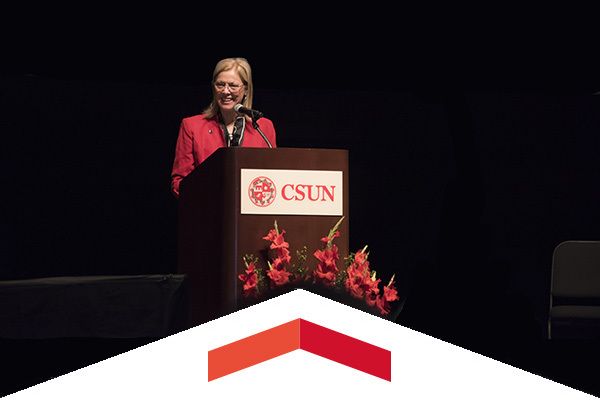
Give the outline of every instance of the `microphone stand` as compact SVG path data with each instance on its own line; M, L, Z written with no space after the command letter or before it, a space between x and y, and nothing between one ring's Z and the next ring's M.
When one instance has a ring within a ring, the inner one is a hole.
M261 130L257 122L254 117L253 115L252 118L252 125L254 129L256 129L265 141L270 149L271 148L273 147L265 135Z

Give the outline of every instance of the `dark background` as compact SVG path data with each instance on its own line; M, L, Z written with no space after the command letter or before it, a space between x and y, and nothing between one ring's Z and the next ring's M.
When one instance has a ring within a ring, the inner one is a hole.
M326 17L315 17L312 23L328 33L311 37L305 23L301 32L270 25L251 40L216 41L217 32L228 24L209 26L179 24L175 35L166 27L175 19L168 15L144 24L150 31L126 33L127 17L111 35L105 35L108 25L93 24L83 45L76 38L84 23L75 30L56 30L49 37L40 33L24 45L16 45L17 68L0 76L0 148L2 196L0 250L0 280L77 275L166 274L176 272L177 202L169 192L170 174L180 119L200 113L211 99L209 83L215 63L223 57L245 56L254 68L255 106L274 122L279 147L341 148L350 150L350 245L354 250L369 244L371 266L385 282L395 272L405 306L396 322L583 390L598 394L594 374L584 367L600 353L596 340L552 342L545 339L552 251L562 240L600 240L599 215L600 179L600 98L595 80L585 74L589 52L580 52L555 29L506 42L506 37L490 29L482 42L475 41L486 21L459 34L434 31L429 23L413 29L408 37L389 20L363 24L360 33L337 29ZM19 345L30 358L58 357L64 351L95 349L64 368L15 369L45 379L135 346L138 342L54 342Z

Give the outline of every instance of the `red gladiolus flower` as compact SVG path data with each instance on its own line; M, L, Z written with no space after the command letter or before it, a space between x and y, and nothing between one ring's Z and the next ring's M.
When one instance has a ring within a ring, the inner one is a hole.
M283 235L286 233L284 229L280 234L276 236L272 239L272 243L270 247L271 249L288 248L289 248L289 243L285 241ZM271 235L267 236L268 237Z
M390 302L400 299L397 295L397 291L395 287L393 282L391 282L390 285L384 287L384 291L383 295L378 298L376 302L377 307L382 315L388 315L391 309Z
M328 287L333 287L335 282L338 270L336 263L339 258L337 245L333 245L332 249L318 250L313 255L319 260L318 265L313 274L315 281L323 284Z
M282 264L287 264L289 265L291 258L289 250L285 247L281 247L277 248L277 259L279 259Z
M378 284L380 283L380 279L374 281L371 277L368 269L361 273L352 273L351 266L348 270L349 278L345 281L345 286L347 290L353 297L358 298L367 298L367 295L372 294L377 295L379 292Z
M272 265L271 263L271 268L276 270L280 271L285 269L285 264L284 260L280 258L276 258L275 260L274 258Z
M320 239L323 242L327 244L337 237L340 237L341 235L339 231L336 231L331 238L327 237L324 237Z
M276 229L273 229L262 239L271 241L270 249L277 249L277 256L269 266L270 270L267 272L267 276L271 279L271 287L283 285L289 283L289 276L293 275L285 270L285 265L289 265L291 258L289 250L289 243L285 241L283 234L287 233L284 230L279 234ZM277 225L275 221L275 227L277 228Z
M313 254L319 261L319 267L324 271L335 270L333 271L337 272L336 262L339 260L338 249L336 245L333 245L333 249L318 250Z
M363 298L368 306L376 306L378 299L378 295L380 291L378 286L381 281L380 279L374 280L375 273L370 272L369 263L366 259L368 255L365 251L366 247L358 251L355 255L353 264L352 264L347 268L348 278L345 282L345 286L350 295L356 298Z
M359 264L355 262L347 268L348 277L352 279L358 276L360 280L364 275L370 276L369 264L368 260L362 264Z
M267 272L267 274L271 280L272 286L281 286L286 284L290 282L289 280L289 276L293 274L288 272L284 269L282 270L272 269Z
M246 274L241 274L237 277L245 283L243 287L244 291L244 297L258 297L257 286L258 280L254 264L250 263L247 270L246 269Z
M360 266L364 264L367 256L367 252L366 254L363 249L360 249L355 255L354 259L354 263Z
M350 278L345 281L345 285L346 289L350 294L353 297L358 298L362 298L362 297L364 293L359 284L358 284L353 281L355 280Z
M274 229L273 229L268 232L267 236L266 236L261 239L265 240L272 241L279 235L277 235L277 231Z
M375 292L370 292L365 295L365 302L371 307L376 305L379 298Z
M313 276L315 280L315 282L318 282L322 284L327 287L334 287L336 278L336 273L331 271L326 273L320 272L322 271L315 270Z

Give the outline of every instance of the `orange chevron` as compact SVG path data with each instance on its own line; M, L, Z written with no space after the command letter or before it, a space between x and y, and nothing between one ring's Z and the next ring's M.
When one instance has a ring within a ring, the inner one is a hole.
M208 381L210 381L260 363L298 349L299 347L299 319L278 326L248 337L210 351L208 353Z
M301 349L391 382L391 352L370 344L302 319L297 319L275 327L226 345L212 350L208 352L208 382L293 351Z

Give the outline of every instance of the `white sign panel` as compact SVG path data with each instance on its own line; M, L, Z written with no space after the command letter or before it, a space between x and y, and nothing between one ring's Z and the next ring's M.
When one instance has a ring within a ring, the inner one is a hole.
M343 216L343 171L285 170L271 169L267 170L257 169L241 169L241 214L295 215L310 215Z

